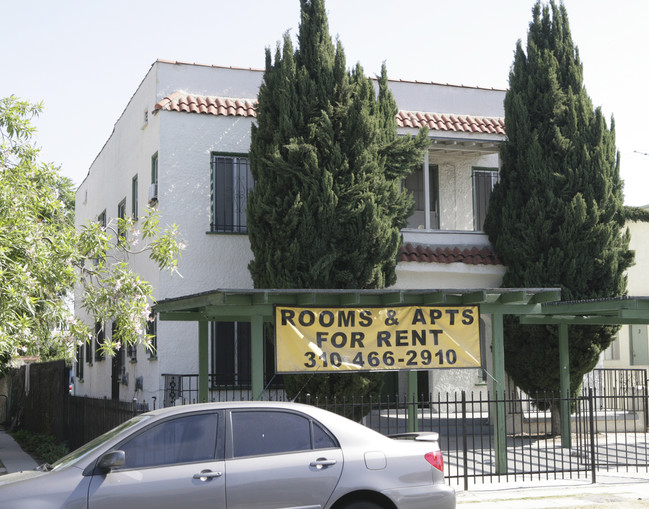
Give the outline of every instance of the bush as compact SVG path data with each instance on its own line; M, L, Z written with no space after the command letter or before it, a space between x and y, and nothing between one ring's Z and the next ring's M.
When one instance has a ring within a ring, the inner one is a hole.
M35 434L25 430L19 430L12 433L11 434L16 441L20 445L22 449L36 459L39 463L53 463L62 457L69 453L69 447L64 443L58 443L53 436L41 434Z

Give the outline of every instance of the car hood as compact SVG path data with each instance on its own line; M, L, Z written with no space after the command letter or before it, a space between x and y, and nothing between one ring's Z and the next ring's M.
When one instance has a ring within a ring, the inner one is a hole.
M47 473L48 472L33 470L28 470L4 475L0 476L0 486L2 486L11 483L39 477Z

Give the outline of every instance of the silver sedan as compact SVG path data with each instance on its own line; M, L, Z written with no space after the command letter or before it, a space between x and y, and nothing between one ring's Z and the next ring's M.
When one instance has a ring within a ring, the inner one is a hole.
M23 509L115 509L154 507L158 509L221 509L323 508L338 509L449 509L455 507L455 492L444 483L442 456L435 433L401 435L396 438L389 438L336 414L311 406L292 403L264 402L229 402L182 406L158 410L137 416L89 443L50 466L0 477L0 508Z

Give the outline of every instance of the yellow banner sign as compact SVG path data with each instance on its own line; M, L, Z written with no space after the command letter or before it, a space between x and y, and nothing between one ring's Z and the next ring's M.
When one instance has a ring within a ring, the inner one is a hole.
M277 373L408 370L480 367L479 311L477 306L446 307L418 306L374 307L353 308L293 307L277 306L275 312Z

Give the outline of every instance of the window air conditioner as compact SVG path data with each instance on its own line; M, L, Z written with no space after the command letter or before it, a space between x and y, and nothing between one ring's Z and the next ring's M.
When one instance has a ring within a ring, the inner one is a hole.
M158 201L158 183L154 183L150 185L149 192L149 196L148 200L149 204L151 204Z

